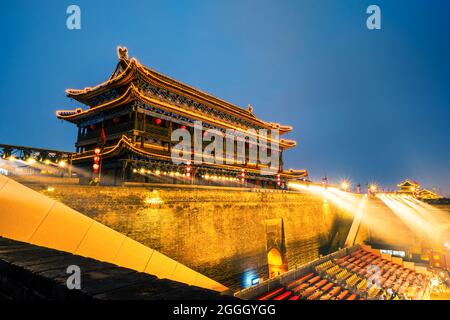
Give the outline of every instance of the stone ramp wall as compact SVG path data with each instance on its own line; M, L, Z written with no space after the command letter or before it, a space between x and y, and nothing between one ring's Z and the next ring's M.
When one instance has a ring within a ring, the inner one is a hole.
M26 186L4 176L0 174L0 236L83 256L111 263L141 272L145 272L156 276L220 291L228 290L225 286L195 271L157 251L144 245L109 227L59 202L31 189Z

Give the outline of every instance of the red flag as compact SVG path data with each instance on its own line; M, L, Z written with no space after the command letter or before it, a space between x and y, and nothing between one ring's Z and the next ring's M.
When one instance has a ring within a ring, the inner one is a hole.
M105 131L103 126L102 125L101 132L101 138L103 142L103 144L106 144L106 136Z

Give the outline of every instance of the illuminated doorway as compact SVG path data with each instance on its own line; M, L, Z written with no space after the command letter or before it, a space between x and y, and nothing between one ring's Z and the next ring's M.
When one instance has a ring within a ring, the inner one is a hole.
M280 217L280 219L276 219L266 220L266 232L267 242L266 247L269 278L273 278L289 270L288 269L288 265L286 251L284 232L283 221Z

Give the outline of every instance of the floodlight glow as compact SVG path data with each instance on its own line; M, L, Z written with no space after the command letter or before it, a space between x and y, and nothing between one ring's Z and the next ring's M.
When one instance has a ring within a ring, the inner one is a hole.
M156 196L157 197L149 197L144 200L144 203L152 205L156 205L161 204L163 203L162 199Z

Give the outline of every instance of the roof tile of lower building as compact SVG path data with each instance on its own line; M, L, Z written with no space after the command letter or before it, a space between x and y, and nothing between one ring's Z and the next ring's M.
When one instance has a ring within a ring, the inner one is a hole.
M7 298L14 299L35 299L68 300L164 300L220 300L237 299L232 296L170 280L158 278L154 276L92 259L30 244L0 237L0 268L2 272L3 282L10 285L0 286L0 293ZM71 265L79 266L82 272L82 284L80 290L70 290L67 286L67 279L69 275L66 268ZM20 290L14 290L15 286Z

